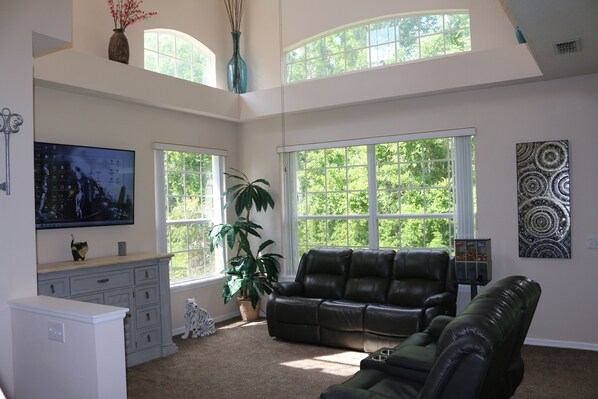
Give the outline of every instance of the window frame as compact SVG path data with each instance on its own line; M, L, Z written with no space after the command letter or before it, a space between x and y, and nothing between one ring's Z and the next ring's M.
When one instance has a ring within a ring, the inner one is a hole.
M376 137L372 138L280 147L277 149L280 154L283 174L283 216L286 227L284 241L285 268L281 276L294 276L299 260L298 250L299 246L297 226L298 220L302 218L297 215L297 157L291 155L299 151L339 148L368 145L368 212L365 216L368 220L368 248L375 249L379 248L378 221L382 219L435 218L451 217L453 221L453 230L451 239L453 243L457 232L460 237L474 237L474 209L475 205L473 196L474 184L474 160L471 143L476 133L474 127L443 131ZM439 214L419 214L415 215L397 214L389 215L379 214L377 206L376 163L375 145L380 144L431 139L435 138L454 138L452 166L452 177L453 213ZM334 216L321 216L328 219L335 218L346 220L357 218L363 219L364 215L347 215Z
M323 32L306 40L296 43L284 49L282 59L284 79L284 84L292 84L320 78L339 75L420 60L468 52L472 50L471 35L471 17L468 9L460 10L439 10L433 13L425 12L406 14L393 14L373 19L362 21ZM438 35L442 36L442 52L432 55L422 55L422 49L425 45L425 41ZM405 37L400 37L400 23L417 17L417 35ZM466 48L462 51L457 51L453 48L447 46L447 37L463 31L466 35L464 42ZM441 26L438 31L428 32L422 30L422 18L441 16ZM355 47L347 46L347 35L352 35L360 29L364 31L366 41ZM449 26L448 15L467 15L467 24L457 28ZM323 74L310 75L310 67L319 63L328 63ZM392 24L392 34L380 35L380 29L372 30L373 25ZM393 57L383 59L377 56L374 61L374 53L387 51L384 47L393 49ZM356 57L353 61L351 56L363 51L367 53L364 67L360 66ZM303 78L293 79L293 66L303 70ZM413 53L405 59L401 59L400 55L402 48ZM354 60L356 65L350 65ZM412 43L406 46L408 42Z
M202 84L213 87L216 87L216 60L215 53L197 39L183 32L171 29L156 28L144 30L144 44L143 48L144 54L144 69L150 71L183 80L195 83ZM192 61L194 60L188 61L176 56L176 38L178 37L190 43L193 47L198 49L201 54L207 58L207 64L204 73L207 73L207 77L204 82L197 82L193 80L186 79L178 76L178 70L176 66L176 61L188 62L194 65L199 65ZM145 35L148 33L155 33L159 35L164 34L174 36L175 40L175 55L170 55L159 51L159 48L155 50L145 47ZM158 65L158 70L148 69L145 60L145 56L147 51L157 54L159 59L160 55L166 56L175 60L175 74L173 75L160 72Z
M191 146L160 143L154 143L155 174L156 188L156 211L157 247L159 252L168 253L167 234L167 228L170 224L166 218L166 199L167 193L165 188L166 174L164 163L164 151L171 151L197 154L202 155L210 155L214 158L212 164L213 186L212 192L214 216L212 224L222 223L225 219L224 206L222 195L224 187L223 173L225 169L225 159L228 151ZM170 288L174 291L183 290L187 288L206 285L215 280L220 281L225 277L221 273L225 267L225 252L223 248L219 248L214 251L216 267L215 272L201 276L177 281L170 281ZM182 220L174 223L188 223L196 220Z

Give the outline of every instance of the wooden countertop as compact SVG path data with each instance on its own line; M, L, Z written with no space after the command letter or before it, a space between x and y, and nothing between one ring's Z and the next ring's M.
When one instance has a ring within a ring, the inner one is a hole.
M152 260L157 259L170 258L174 255L170 253L163 254L161 253L135 253L124 256L114 256L93 258L89 258L83 261L67 261L51 263L39 264L37 266L37 274L89 268L110 265L115 265L139 261Z

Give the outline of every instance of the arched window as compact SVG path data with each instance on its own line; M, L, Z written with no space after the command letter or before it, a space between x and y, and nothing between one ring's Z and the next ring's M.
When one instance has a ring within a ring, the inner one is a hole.
M471 51L470 19L467 11L418 15L396 15L350 26L321 35L316 38L287 49L284 54L285 62L286 82L290 83L398 63L462 52Z
M215 54L204 45L192 37L179 31L164 29L153 29L144 31L144 69L210 86L215 86Z

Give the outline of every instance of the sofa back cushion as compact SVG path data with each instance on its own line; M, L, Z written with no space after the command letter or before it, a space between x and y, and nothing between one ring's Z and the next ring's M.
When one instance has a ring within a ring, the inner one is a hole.
M346 280L347 280L352 251L351 249L324 248L312 249L302 257L296 280L303 282L304 288L305 296L310 298L339 299L343 297Z
M391 250L355 250L352 255L349 272L349 276L345 288L344 299L358 302L371 303L384 303L386 300L395 251Z
M449 254L445 251L429 249L410 249L408 250L401 250L397 252L394 258L391 280L387 297L387 303L399 306L412 307L422 307L426 298L433 295L447 291L447 276L449 272L450 260Z

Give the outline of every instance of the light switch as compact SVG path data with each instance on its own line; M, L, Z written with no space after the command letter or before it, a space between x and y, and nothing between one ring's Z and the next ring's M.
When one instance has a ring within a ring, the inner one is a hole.
M587 248L592 249L598 249L598 237L588 237L587 240Z

